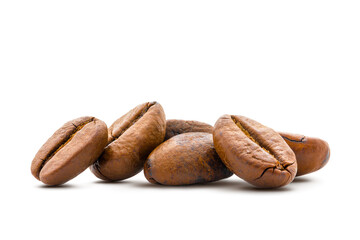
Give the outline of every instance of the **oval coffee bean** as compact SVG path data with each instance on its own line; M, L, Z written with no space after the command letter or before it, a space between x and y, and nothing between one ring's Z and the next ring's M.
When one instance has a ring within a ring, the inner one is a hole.
M280 134L293 151L295 153L298 167L297 174L296 176L304 175L318 170L325 166L329 160L330 156L330 150L329 146L327 142L318 138L306 137L302 135L288 133L284 133L280 132Z
M165 185L185 185L215 181L231 176L232 172L227 169L221 161L215 150L213 145L212 134L196 132L197 133L186 133L175 136L164 142L160 145L149 155L144 167L144 172L145 176L149 182Z
M51 136L44 145L40 148L32 162L31 171L34 177L46 184L51 185L57 185L65 183L79 174L87 168L99 157L107 143L107 125L102 121L93 117L81 117L66 123Z
M230 170L238 176L248 182L258 187L265 188L269 188L280 187L289 184L295 177L297 169L297 165L295 155L291 149L277 132L253 120L242 116L228 115L224 115L217 120L214 127L214 131L213 135L215 148L221 159Z
M212 133L213 129L213 126L209 125L209 124L197 121L189 120L183 120L171 119L166 121L166 129L165 140L166 140L176 135L189 132L203 132Z
M145 161L150 152L164 140L165 132L165 126L166 122L165 118L165 114L160 104L156 102L148 102L143 104L139 105L117 120L111 125L109 129L108 144L100 157L90 168L93 173L99 178L104 180L111 181L122 180L133 176L142 170Z

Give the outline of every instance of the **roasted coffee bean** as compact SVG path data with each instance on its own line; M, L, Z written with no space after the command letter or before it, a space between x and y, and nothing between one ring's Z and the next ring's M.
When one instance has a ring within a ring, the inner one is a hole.
M230 170L238 176L248 182L258 187L265 188L271 188L280 187L289 184L295 177L297 170L296 158L294 153L279 134L273 130L253 120L242 116L228 115L224 115L216 121L213 134L215 148L221 159Z
M166 140L176 135L189 132L203 132L212 133L213 129L213 126L209 125L209 124L197 121L189 120L183 120L171 119L166 121L166 129L165 140Z
M186 133L175 136L164 142L160 145L149 155L144 167L144 172L145 176L149 182L165 185L185 185L210 182L219 180L231 176L232 174L221 161L215 150L213 145L212 134L206 133L196 132L194 133Z
M325 166L329 160L330 156L330 150L329 146L327 142L318 138L307 137L302 135L288 133L284 133L280 132L280 134L296 155L297 164L298 168L296 176L304 175L318 170Z
M66 123L52 135L40 149L33 160L31 167L31 171L34 177L46 184L51 185L57 185L62 184L77 176L87 168L99 157L107 143L107 125L102 121L93 117L81 117Z
M117 120L111 125L109 129L108 144L100 157L90 168L93 173L99 178L103 180L110 181L122 180L133 176L142 170L145 161L150 152L164 140L166 123L164 111L160 104L156 102L149 102L139 105Z

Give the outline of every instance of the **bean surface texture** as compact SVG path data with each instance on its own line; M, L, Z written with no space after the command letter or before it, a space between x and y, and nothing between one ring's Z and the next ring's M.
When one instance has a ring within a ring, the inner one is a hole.
M296 159L298 168L296 177L314 172L324 167L328 163L330 156L330 150L329 146L327 142L321 139L312 137L307 137L303 135L294 134L290 133L286 133L280 132L280 134L296 155Z
M93 117L81 117L66 123L52 135L37 153L32 162L31 167L31 171L34 177L46 184L51 185L57 185L65 183L76 176L87 168L99 157L107 143L107 125L102 121Z
M179 134L190 132L203 132L212 133L213 129L213 126L209 125L209 124L197 121L191 120L170 119L166 121L166 131L165 140L166 140L170 138Z
M229 115L224 115L217 120L214 127L214 131L213 135L215 148L221 159L230 170L238 176L248 182L258 187L265 188L272 188L284 186L290 183L295 177L297 170L297 165L295 155L290 148L279 134L273 130L253 120L243 116Z
M166 122L165 118L165 114L161 105L156 102L148 102L137 106L117 120L109 127L108 144L100 157L90 168L94 175L103 180L110 181L122 180L133 176L142 170L146 158L154 148L164 141L165 133Z
M185 185L210 182L219 180L231 176L232 172L226 168L215 151L212 138L212 134L196 132L194 133L186 133L177 135L171 138L160 145L150 154L145 164L144 171L145 176L149 182L165 185Z

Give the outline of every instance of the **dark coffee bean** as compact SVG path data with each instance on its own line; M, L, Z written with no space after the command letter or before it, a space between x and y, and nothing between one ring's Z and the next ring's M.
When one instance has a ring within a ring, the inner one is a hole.
M65 183L79 174L87 168L99 157L107 143L107 125L102 121L93 117L82 117L73 120L66 123L51 136L44 145L40 148L32 162L31 171L34 177L46 184L51 185L57 185Z
M165 133L165 125L166 123L164 111L160 104L155 102L146 103L139 105L117 120L111 125L109 129L108 144L100 157L90 168L93 173L99 178L104 180L111 181L122 180L133 176L142 170L146 158L154 148L158 146L164 139Z
M304 175L318 170L325 166L329 160L330 156L330 150L329 146L327 142L318 138L306 137L302 135L288 133L284 133L280 132L280 134L293 151L295 153L298 167L297 174L296 176Z
M248 182L258 187L265 188L269 188L280 187L289 184L295 177L297 170L296 158L294 153L279 134L273 130L251 119L242 116L224 115L216 121L213 134L215 148L221 159L230 170L238 176Z
M183 120L171 119L166 121L166 131L165 140L166 140L176 135L189 132L203 132L212 133L213 129L213 127L209 124L197 121L189 120Z
M144 167L144 172L145 176L149 182L165 185L185 185L210 182L219 180L231 176L232 174L221 161L215 150L213 145L212 134L206 133L196 132L194 133L186 133L175 136L164 142L160 145L149 155Z

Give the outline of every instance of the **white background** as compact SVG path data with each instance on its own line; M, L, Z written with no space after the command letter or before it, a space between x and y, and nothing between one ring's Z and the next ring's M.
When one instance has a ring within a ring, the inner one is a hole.
M0 239L256 239L307 239L324 238L359 239L359 124L360 36L360 1L210 1L187 0L107 1L4 1L0 2L1 160ZM248 116L274 129L323 138L331 145L330 162L318 172L298 178L288 186L275 190L258 190L235 176L223 181L199 186L167 187L152 185L146 181L142 173L125 181L116 183L102 183L88 170L61 187L50 188L37 181L30 173L30 164L39 147L66 121L85 115L92 115L105 121L108 125L139 103L155 100L161 103L168 118L196 120L214 124L218 117L226 113Z

